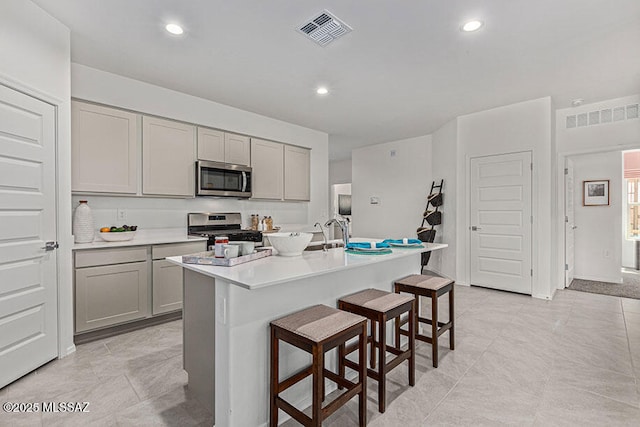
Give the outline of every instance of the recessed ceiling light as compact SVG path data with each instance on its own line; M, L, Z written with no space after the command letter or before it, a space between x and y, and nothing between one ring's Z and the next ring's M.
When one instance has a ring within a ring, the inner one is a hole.
M316 91L318 95L324 95L328 94L329 91L328 90L326 87L318 87Z
M171 23L173 24L167 24L165 27L166 30L170 33L175 35L179 35L183 34L184 30L183 29L180 25Z
M478 20L474 20L466 22L462 27L461 27L463 31L467 32L471 32L475 31L479 29L483 26L483 22Z
M583 104L584 100L585 99L579 98L578 99L574 99L571 103L571 104L573 107L577 107Z

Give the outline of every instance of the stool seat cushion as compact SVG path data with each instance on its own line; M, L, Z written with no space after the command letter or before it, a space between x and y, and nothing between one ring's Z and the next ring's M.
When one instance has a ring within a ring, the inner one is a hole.
M415 299L411 296L405 295L374 289L367 289L345 297L341 298L340 301L359 306L380 312L386 312Z
M271 324L299 335L315 342L319 342L360 323L367 320L364 317L323 305L316 305L275 320L271 322Z
M454 281L449 279L437 276L427 275L423 275L415 274L403 278L394 282L397 284L416 287L424 289L433 290L438 290L450 284L454 283Z

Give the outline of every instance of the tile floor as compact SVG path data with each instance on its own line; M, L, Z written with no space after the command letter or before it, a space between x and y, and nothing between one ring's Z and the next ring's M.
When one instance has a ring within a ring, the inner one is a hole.
M524 296L472 287L456 286L456 350L452 352L442 345L439 369L432 368L429 345L419 343L415 387L408 387L405 367L401 366L391 373L388 380L387 412L377 413L375 381L369 380L368 418L370 426L495 425L634 425L640 425L640 301L571 291L559 291L553 301L543 301ZM186 388L186 374L181 368L181 322L177 321L79 346L75 354L53 362L0 390L0 401L23 402L48 401L90 401L90 413L76 414L48 413L44 414L10 415L0 412L0 426L74 426L211 426L211 417L189 394ZM333 415L325 424L333 427L357 425L357 404L354 400ZM446 319L446 297L441 304ZM448 342L446 333L441 344ZM297 425L290 420L285 426Z

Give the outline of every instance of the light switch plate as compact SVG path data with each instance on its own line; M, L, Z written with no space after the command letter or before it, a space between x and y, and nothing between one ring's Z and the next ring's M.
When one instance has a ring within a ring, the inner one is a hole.
M372 205L376 205L380 204L380 200L379 197L375 196L371 196L373 197L370 197L370 204Z

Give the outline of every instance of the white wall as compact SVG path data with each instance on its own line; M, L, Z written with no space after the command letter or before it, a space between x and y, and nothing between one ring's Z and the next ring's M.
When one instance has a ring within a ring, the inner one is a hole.
M573 128L566 128L566 116L574 115L634 104L640 103L640 94L635 94L629 96L607 100L575 107L556 110L556 115L557 163L558 177L556 183L557 188L562 189L563 185L563 178L561 172L566 156L582 153L591 153L625 149L635 149L640 148L640 119L633 119ZM564 191L557 191L556 228L563 231L563 222ZM634 259L633 250L634 243L622 238L624 264ZM560 231L556 236L555 244L560 255L564 253L564 234ZM556 282L561 289L564 283L564 272L561 267L562 263L556 271Z
M622 235L620 231L622 227L622 156L620 151L613 152L571 156L574 167L574 209L576 230L575 231L575 277L581 279L620 283L622 279L620 270L622 263ZM583 206L583 181L610 179L610 206Z
M76 64L72 64L72 96L77 98L212 127L311 148L311 202L277 202L206 198L186 199L168 199L113 197L85 197L93 208L97 226L115 222L117 208L127 209L127 222L145 228L186 227L186 212L225 211L238 211L242 213L244 223L248 225L251 214L270 215L274 218L275 225L288 224L312 224L317 221L326 221L329 215L328 150L328 134L295 125L135 80ZM80 197L74 197L75 204Z
M458 145L457 164L441 165L447 168L457 167L457 229L462 231L456 237L456 280L463 283L469 283L469 219L468 195L469 179L467 173L470 157L527 151L532 151L534 164L533 179L533 267L534 271L532 295L541 298L551 298L556 285L551 286L551 217L552 205L555 195L551 177L553 159L552 154L552 108L551 99L547 97L492 109L460 117L457 122Z
M352 205L353 235L359 237L392 238L415 237L417 229L420 225L426 204L426 198L432 182L431 163L431 135L401 140L357 149L352 152ZM376 205L369 204L371 196L379 198L380 203Z
M57 109L57 184L58 188L57 237L60 247L57 253L58 267L59 355L63 356L74 351L73 336L73 299L72 292L71 251L72 237L71 233L70 152L70 34L67 28L29 0L1 0L0 5L0 74L0 82L55 105Z
M350 159L345 160L338 160L330 161L329 166L329 185L339 184L352 183L352 160Z
M457 153L457 118L443 126L433 134L432 151L432 172L434 180L444 179L444 204L440 209L443 213L441 226L436 227L436 242L448 243L448 248L433 252L429 261L428 268L450 278L456 278L456 247L457 231L456 225L457 205L457 187L455 166Z

